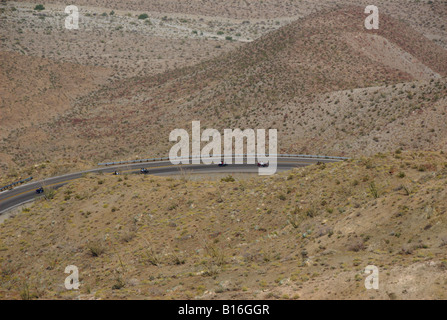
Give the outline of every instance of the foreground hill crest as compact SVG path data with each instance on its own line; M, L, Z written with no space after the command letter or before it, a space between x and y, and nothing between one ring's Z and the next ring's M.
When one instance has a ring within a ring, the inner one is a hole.
M0 225L0 298L19 298L27 285L30 298L57 299L69 298L92 299L127 299L131 298L170 299L317 299L321 298L342 299L445 299L447 267L445 248L447 244L446 221L447 159L445 154L425 152L397 152L332 164L315 165L267 178L251 178L235 175L233 179L201 177L185 174L179 177L165 178L138 175L120 176L91 174L56 191L52 200L42 200ZM79 268L81 283L80 291L67 292L63 285L66 265L75 265ZM367 265L376 265L380 271L380 290L367 291L363 286L364 270Z

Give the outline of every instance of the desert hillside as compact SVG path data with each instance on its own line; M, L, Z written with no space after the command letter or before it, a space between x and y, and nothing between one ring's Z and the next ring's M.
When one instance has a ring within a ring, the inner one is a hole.
M72 104L80 97L93 90L97 90L108 81L111 71L101 67L88 67L70 63L60 63L47 59L23 55L10 52L0 52L0 137L1 141L0 160L0 184L3 185L9 182L18 180L22 174L24 178L36 173L35 163L26 168L20 167L22 158L30 159L20 142L13 137L19 132L26 132L27 142L36 146L45 141L48 137L46 133L35 129L37 124L46 122L61 115L72 108Z
M66 63L56 63L51 60L18 54L10 52L0 52L0 58L1 62L0 69L0 138L4 138L13 131L23 126L28 127L32 124L50 120L49 116L56 116L71 108L71 104L78 98L93 90L98 89L107 82L110 70L103 68L95 68Z
M416 152L397 152L356 159L341 163L306 167L265 179L260 177L213 180L204 177L197 179L186 172L182 177L168 178L134 175L118 177L107 175L91 175L53 192L47 193L48 199L41 200L0 225L0 298L8 298L155 299L308 299L327 298L350 299L446 299L447 264L445 249L447 244L446 213L447 158L444 153ZM79 292L69 292L64 289L64 270L67 265L75 265L79 268L81 284ZM379 267L380 291L366 291L364 285L364 269L368 264Z
M240 22L261 22L262 26L257 29L254 36L261 34L268 28L269 22L276 24L281 24L285 21L294 20L325 9L334 9L348 5L352 5L365 7L372 4L369 0L321 0L317 1L311 0L289 1L264 0L261 2L257 0L227 0L218 2L210 0L163 0L129 1L124 2L115 0L81 0L76 3L82 8L105 8L127 13L131 11L144 11L154 15L188 18L193 20L212 18L225 19ZM447 1L415 0L377 0L373 2L382 12L393 16L412 26L415 30L447 49L447 25L446 21L447 11ZM39 4L39 0L18 1L21 4ZM48 6L61 4L60 0L45 1ZM234 23L225 27L228 32L234 29ZM9 1L14 5L16 2Z
M447 52L407 25L390 16L382 15L379 31L364 31L362 7L346 7L335 11L319 12L293 22L235 50L194 66L177 69L156 75L117 81L79 99L74 107L56 120L33 127L49 138L38 146L29 142L27 129L17 132L8 138L20 142L21 150L12 150L5 145L4 150L17 158L17 151L29 156L20 160L26 165L49 158L81 156L92 161L114 160L124 158L166 155L171 145L168 140L169 132L175 128L189 128L192 120L201 120L204 126L216 128L278 128L280 152L341 155L372 154L399 148L433 150L445 149L446 134L444 126L440 124L446 113L446 98Z
M32 176L37 183L0 193L0 299L57 299L246 300L355 299L372 300L447 299L447 0L309 0L289 1L267 0L79 0L74 3L79 9L79 29L65 28L67 2L59 0L0 0L0 187ZM169 141L171 130L181 128L191 132L191 121L201 121L201 129L278 129L278 153L342 156L349 160L333 163L291 159L281 165L295 169L270 176L258 176L243 167L225 166L232 174L215 173L212 167L180 166L178 174L164 177L155 175L173 172L161 162L155 170L137 174L143 164L108 167L109 174L96 167L99 162L166 157L174 143ZM379 30L365 29L365 6L373 4L379 8ZM374 265L379 271L379 290L365 289L365 267ZM67 265L79 269L80 290L69 291L65 286Z

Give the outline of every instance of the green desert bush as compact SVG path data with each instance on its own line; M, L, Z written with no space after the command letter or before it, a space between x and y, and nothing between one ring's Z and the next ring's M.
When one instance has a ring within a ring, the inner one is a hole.
M235 180L233 176L230 175L226 177L221 179L222 182L235 182Z

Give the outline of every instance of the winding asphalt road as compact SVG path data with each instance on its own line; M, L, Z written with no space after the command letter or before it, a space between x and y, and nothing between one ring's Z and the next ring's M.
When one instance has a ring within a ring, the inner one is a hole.
M10 190L6 191L0 193L0 214L25 203L32 201L39 196L34 191L40 187L47 188L58 188L89 173L97 173L112 174L116 171L121 173L138 174L142 168L147 168L150 175L174 175L179 174L183 171L190 173L210 174L211 173L257 173L259 168L255 165L243 164L235 164L224 167L220 167L216 165L173 165L168 161L158 161L156 162L130 164L97 168L86 171L53 177L47 179L26 184ZM298 158L278 158L277 171L286 171L298 167L302 167L321 162L325 163L339 161L332 159Z

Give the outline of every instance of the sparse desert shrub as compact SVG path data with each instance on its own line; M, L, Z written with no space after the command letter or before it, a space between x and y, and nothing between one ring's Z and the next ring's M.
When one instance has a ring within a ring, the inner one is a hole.
M35 6L34 9L34 10L39 11L45 10L45 7L41 4L39 4Z
M392 293L387 293L388 295L390 300L397 300L397 295L396 294L391 292Z
M404 190L405 194L405 195L409 196L411 193L411 189L408 187L404 185L402 185L402 189Z
M153 248L148 248L150 249L146 249L145 256L145 260L151 264L151 265L156 266L160 265L161 261L161 259L159 255Z
M172 264L177 265L181 265L185 264L186 261L184 257L174 252L171 253Z
M300 213L300 211L297 207L292 213L288 215L288 222L290 223L292 227L296 229L297 228L300 226L302 219L299 213Z
M114 285L112 286L112 290L119 290L125 286L125 283L121 276L118 276L116 279L116 281Z
M374 181L370 183L369 188L370 192L375 199L379 198L379 192L377 187Z
M413 246L408 245L404 245L406 246L403 246L401 250L403 254L409 255L413 254L414 250Z
M147 19L149 17L145 12L144 14L140 14L138 17L138 19L143 20Z
M317 211L315 207L310 207L310 208L306 210L306 215L311 218L312 218L316 215Z
M87 244L87 248L92 256L94 257L98 257L105 252L105 248L103 244L99 241L92 241Z
M352 242L353 243L348 244L348 250L350 251L357 252L362 251L366 249L366 246L363 239L357 239Z
M126 232L126 233L122 235L121 240L126 243L130 242L131 240L135 238L136 234L134 231L130 231Z
M333 231L332 228L325 226L321 227L316 231L316 236L318 237L322 237L326 235L330 235L331 236L333 235Z
M372 159L368 159L365 161L363 161L364 165L365 165L366 169L370 169L374 168L374 165Z
M235 182L235 180L233 176L230 175L226 177L221 179L222 182Z
M418 167L418 171L423 172L427 171L427 167L424 165L419 165Z
M56 193L56 191L54 189L48 188L44 190L44 195L46 200L52 200L54 197Z
M225 254L223 250L218 248L213 245L206 245L205 248L206 252L210 255L213 260L214 264L220 266L224 265L226 263L226 259Z
M215 265L212 265L208 267L202 274L203 277L214 277L218 275L220 271L220 268ZM221 287L218 287L220 288L216 289L216 293L221 293L225 291L225 289Z
M31 298L30 294L29 287L28 283L25 283L23 286L23 287L20 293L20 296L22 300L30 300Z

